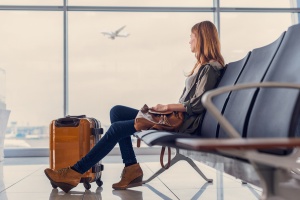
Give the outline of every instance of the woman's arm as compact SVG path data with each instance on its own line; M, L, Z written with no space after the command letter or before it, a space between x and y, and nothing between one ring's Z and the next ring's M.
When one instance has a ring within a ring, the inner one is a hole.
M184 104L168 104L164 105L162 104L158 104L155 106L150 108L151 110L158 111L177 111L186 112L186 108L182 105Z
M201 99L204 93L209 90L213 89L216 85L220 76L220 71L214 69L214 67L210 65L204 65L202 69L199 77L197 81L197 85L195 90L193 96L186 101L182 102L185 108L188 115L198 115L202 113L205 109L203 105L202 104Z

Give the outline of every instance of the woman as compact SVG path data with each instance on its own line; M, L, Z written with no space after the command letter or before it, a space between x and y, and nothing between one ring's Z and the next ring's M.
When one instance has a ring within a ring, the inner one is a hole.
M160 111L181 111L185 113L185 117L184 122L179 131L180 132L191 134L195 134L198 127L200 127L205 109L201 102L202 95L207 91L214 88L219 80L223 71L223 68L225 64L220 49L220 44L216 27L209 21L204 21L194 25L191 30L190 41L190 46L191 50L195 55L197 62L185 81L185 87L178 104L173 104L163 105L159 104L152 108L153 110Z
M220 52L220 44L216 28L212 22L204 21L193 26L191 32L190 44L191 50L195 55L197 61L191 72L188 76L185 83L185 87L178 104L169 104L165 105L159 104L150 108L155 111L180 111L185 112L185 119L183 124L180 129L180 132L192 134L195 133L202 120L203 114L205 109L202 105L201 100L203 93L210 89L214 88L220 77L224 64L224 60ZM139 110L122 106L116 106L111 109L110 114L111 126L101 139L88 154L74 165L57 171L50 169L45 169L46 176L56 185L66 192L77 186L83 174L99 161L105 157L113 148L118 142L119 144L124 165L125 164L120 181L111 186L115 189L125 189L142 185L143 172L136 158L131 141L131 137L136 131L134 127L134 120Z

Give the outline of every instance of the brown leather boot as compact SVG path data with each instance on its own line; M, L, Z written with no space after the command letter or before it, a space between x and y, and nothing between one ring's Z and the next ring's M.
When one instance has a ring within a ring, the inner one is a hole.
M59 170L53 170L48 168L44 170L45 173L49 180L51 181L52 185L55 185L59 187L66 193L67 193L73 188L77 186L80 182L81 178L83 175L73 170L69 167L67 168L63 168Z
M141 186L142 184L143 172L139 164L139 163L126 167L124 167L121 177L121 179L119 182L112 185L112 188L118 190L123 190L132 187Z

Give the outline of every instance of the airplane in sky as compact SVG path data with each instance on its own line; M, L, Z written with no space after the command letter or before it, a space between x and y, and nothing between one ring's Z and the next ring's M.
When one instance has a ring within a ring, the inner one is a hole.
M127 26L124 26L115 31L109 32L100 32L104 35L107 35L109 38L113 40L117 37L128 37L129 35L128 33L124 34L118 34Z

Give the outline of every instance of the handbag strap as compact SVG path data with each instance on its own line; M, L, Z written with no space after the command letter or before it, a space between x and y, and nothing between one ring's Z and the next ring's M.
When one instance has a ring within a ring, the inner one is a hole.
M139 148L141 143L141 139L139 138L137 138L137 148Z
M165 166L163 161L165 150L166 147L164 145L161 150L160 159L160 161L162 168L167 169L170 167L171 153L171 148L169 147L167 147L168 149L168 160L166 165Z
M164 157L165 149L166 148L164 145L161 150L160 159L160 163L162 167L162 168L167 169L170 167L171 153L171 148L169 147L167 147L168 149L168 160L165 166L163 161ZM139 148L141 143L141 139L139 138L137 138L137 147Z

